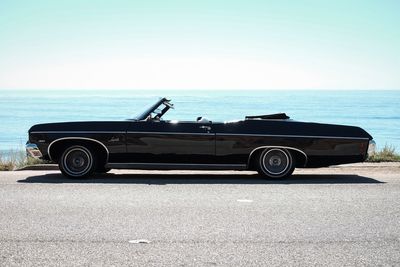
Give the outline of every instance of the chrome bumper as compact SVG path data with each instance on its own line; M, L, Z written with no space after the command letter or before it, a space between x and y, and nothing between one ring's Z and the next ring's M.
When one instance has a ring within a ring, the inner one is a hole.
M376 150L376 142L374 140L370 140L369 143L368 147L367 154L370 156L374 154L375 154Z
M27 157L28 156L29 156L33 158L40 158L42 157L42 153L41 152L37 146L36 144L27 143L26 146Z

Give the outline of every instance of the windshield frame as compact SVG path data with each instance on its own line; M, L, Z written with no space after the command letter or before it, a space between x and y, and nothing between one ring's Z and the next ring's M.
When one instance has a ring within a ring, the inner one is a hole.
M173 108L173 104L169 102L171 101L164 97L165 98L160 98L159 100L144 111L138 115L133 118L133 120L137 121L154 120L160 120L163 115L171 108ZM153 117L150 115L155 114ZM162 107L160 109L160 106L164 106Z

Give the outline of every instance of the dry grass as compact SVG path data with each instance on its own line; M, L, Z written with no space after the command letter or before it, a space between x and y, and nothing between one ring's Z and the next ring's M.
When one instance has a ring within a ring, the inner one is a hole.
M14 163L10 161L5 161L2 159L0 159L0 171L9 171L14 170Z
M12 150L8 152L6 153L8 154L0 154L0 171L10 171L26 166L46 163L46 162L42 160L29 157L27 157L24 151L18 150Z
M0 154L0 171L9 171L13 170L19 165L23 162L23 156L22 151L11 150L5 154Z
M397 153L395 148L394 147L389 145L385 145L382 149L376 152L372 155L368 157L367 161L370 162L399 162L400 160L400 154Z

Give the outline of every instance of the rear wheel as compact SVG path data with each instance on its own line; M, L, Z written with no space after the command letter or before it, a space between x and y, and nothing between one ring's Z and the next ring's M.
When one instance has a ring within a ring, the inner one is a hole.
M295 168L294 159L291 154L287 149L279 148L268 148L263 151L260 155L258 161L258 170L259 174L269 178L276 179L286 178L292 174Z
M70 178L77 179L85 178L89 176L93 173L96 168L96 161L95 156L91 150L88 147L77 145L71 146L65 149L61 156L59 160L59 167L62 173L66 176Z

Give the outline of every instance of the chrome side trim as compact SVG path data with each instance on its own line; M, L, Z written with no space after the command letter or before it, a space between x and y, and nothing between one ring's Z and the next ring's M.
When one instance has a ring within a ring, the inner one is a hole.
M44 134L48 133L53 134L51 133L58 134L56 133L75 134L106 134L108 133L113 134L111 133L124 134L128 133L133 134L165 134L169 135L173 134L180 135L216 135L213 133L208 133L204 132L204 133L184 132L155 132L135 131L33 131L35 132L31 132L31 134Z
M243 170L247 168L246 164L202 164L168 163L108 163L105 168L126 169L176 169L197 170Z
M106 151L107 155L106 159L106 163L108 162L109 158L109 151L105 145L101 142L97 140L91 138L79 137L62 137L64 138L59 138L51 142L48 147L47 152L50 160L53 161L50 153L50 149L53 144L59 141L66 140L81 140L92 141L97 143L103 146Z
M214 133L210 133L204 132L204 133L186 132L153 132L131 131L127 131L128 134L158 134L163 135L161 134L172 135L208 135L213 136L216 134Z
M33 131L32 134L56 133L78 134L82 134L89 133L87 134L106 133L116 133L123 134L127 133L136 134L164 134L171 135L175 134L180 135L205 135L228 136L244 136L267 137L279 137L302 138L310 138L331 139L338 139L361 140L369 140L369 138L359 137L354 137L332 136L325 136L291 135L284 135L262 134L245 134L237 133L239 134L231 133L197 133L191 132L193 133L185 132L158 132L136 131Z
M316 138L325 139L323 138L330 139L344 139L369 140L369 138L357 137L351 137L331 136L318 136L298 135L282 135L262 134L243 134L223 133L216 133L218 138L218 136L251 136L270 137L283 137L302 138Z
M102 134L100 133L115 133L124 134L127 132L125 131L32 131L31 134L38 134L55 133L61 133L74 134L72 133L83 134L87 133L91 134L96 133Z
M297 151L304 155L305 159L305 162L303 167L306 166L306 165L308 161L308 157L305 152L299 149L293 147L281 146L261 146L256 148L251 151L248 158L247 167L251 166L250 165L250 161L252 154L256 151L260 149L271 148L278 148L289 149Z

